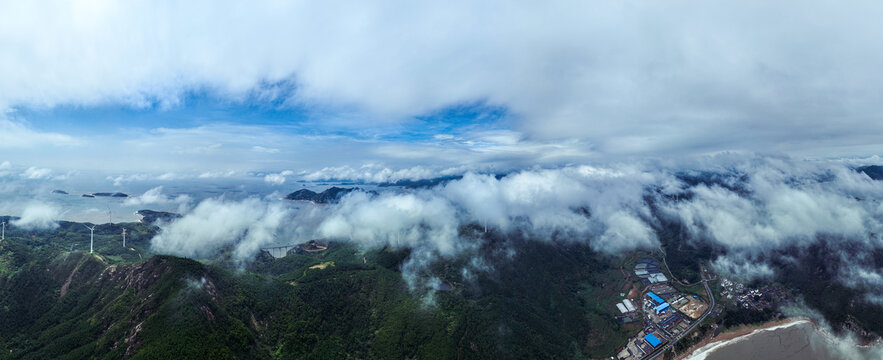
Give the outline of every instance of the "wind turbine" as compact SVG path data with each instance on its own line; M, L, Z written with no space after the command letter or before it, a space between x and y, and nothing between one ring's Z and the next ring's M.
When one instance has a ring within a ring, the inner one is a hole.
M94 230L97 225L93 225L92 227L86 226L88 225L83 224L83 226L90 230L90 254L93 253L94 235Z
M1 241L5 240L5 229L6 221L2 222L2 235L0 235L0 241Z
M124 227L122 231L123 245L124 250L126 246L126 244L125 246L126 240L126 230Z

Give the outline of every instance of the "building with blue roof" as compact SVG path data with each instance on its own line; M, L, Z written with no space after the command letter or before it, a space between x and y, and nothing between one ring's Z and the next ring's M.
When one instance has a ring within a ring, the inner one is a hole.
M663 302L663 303L655 307L655 310L657 314L659 314L663 312L669 308L671 306L667 303Z
M665 300L658 296L654 293L652 292L648 292L647 294L652 300L658 304L666 303L665 302Z
M661 344L661 342L655 335L651 333L652 334L647 334L644 338L649 344L655 348Z

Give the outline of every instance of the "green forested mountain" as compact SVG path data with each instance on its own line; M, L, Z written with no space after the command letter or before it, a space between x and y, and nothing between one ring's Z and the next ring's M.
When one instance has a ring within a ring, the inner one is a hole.
M143 359L198 358L280 359L529 358L580 358L605 356L615 351L631 330L616 323L606 298L614 299L621 290L621 275L609 259L582 246L528 241L489 239L483 252L494 271L478 271L467 280L459 270L468 259L455 259L426 268L414 276L440 278L446 286L433 295L421 290L410 291L400 272L409 250L379 249L364 251L347 244L333 243L327 251L318 254L294 253L276 260L264 253L244 268L223 260L199 261L169 256L147 256L151 228L130 224L129 249L123 249L116 234L120 225L103 225L96 229L96 254L88 254L88 231L78 224L64 223L55 231L32 233L14 232L0 246L0 358L47 359L120 358Z
M614 317L619 314L614 306L633 285L624 279L638 259L651 253L601 254L582 243L529 240L514 234L485 233L466 226L462 235L482 238L478 248L454 258L441 258L414 268L409 262L420 258L415 249L362 249L352 244L333 242L322 252L291 251L278 260L264 252L245 264L232 260L228 248L211 259L196 260L149 253L149 242L156 229L137 223L96 226L95 254L89 254L89 231L81 224L62 221L56 230L27 232L10 227L0 247L0 359L201 359L507 359L511 358L574 359L605 358L613 354L641 327L639 323L621 324ZM837 283L820 270L825 258L823 249L801 257L804 270L789 262L779 265L789 276L781 280L785 287L806 295L806 303L819 311L838 329L847 328L871 339L880 331L878 306L848 302L858 294L825 291ZM687 281L697 277L698 262L706 261L714 250L693 248L679 240L678 232L662 225L657 231L673 273ZM774 312L756 312L726 305L723 316L709 321L726 326L768 320ZM129 231L125 249L120 234L124 227ZM409 288L408 282L433 285ZM683 291L703 292L686 286Z

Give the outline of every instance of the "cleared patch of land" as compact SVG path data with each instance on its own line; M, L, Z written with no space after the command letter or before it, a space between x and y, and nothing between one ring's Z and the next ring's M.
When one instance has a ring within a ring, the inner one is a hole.
M678 306L678 310L687 315L693 319L697 319L708 309L708 304L696 298L688 297L688 302L682 305Z
M332 261L329 261L314 265L309 267L309 269L324 269L330 266L334 267L333 266L336 264Z

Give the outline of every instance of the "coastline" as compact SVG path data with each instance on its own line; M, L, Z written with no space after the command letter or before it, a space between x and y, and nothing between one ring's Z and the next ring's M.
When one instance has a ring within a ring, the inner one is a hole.
M753 325L740 326L730 331L720 333L717 337L705 339L692 347L686 352L677 356L676 360L692 359L709 353L720 347L725 346L733 342L738 341L756 333L766 331L789 327L801 323L812 323L810 319L803 317L790 318Z

